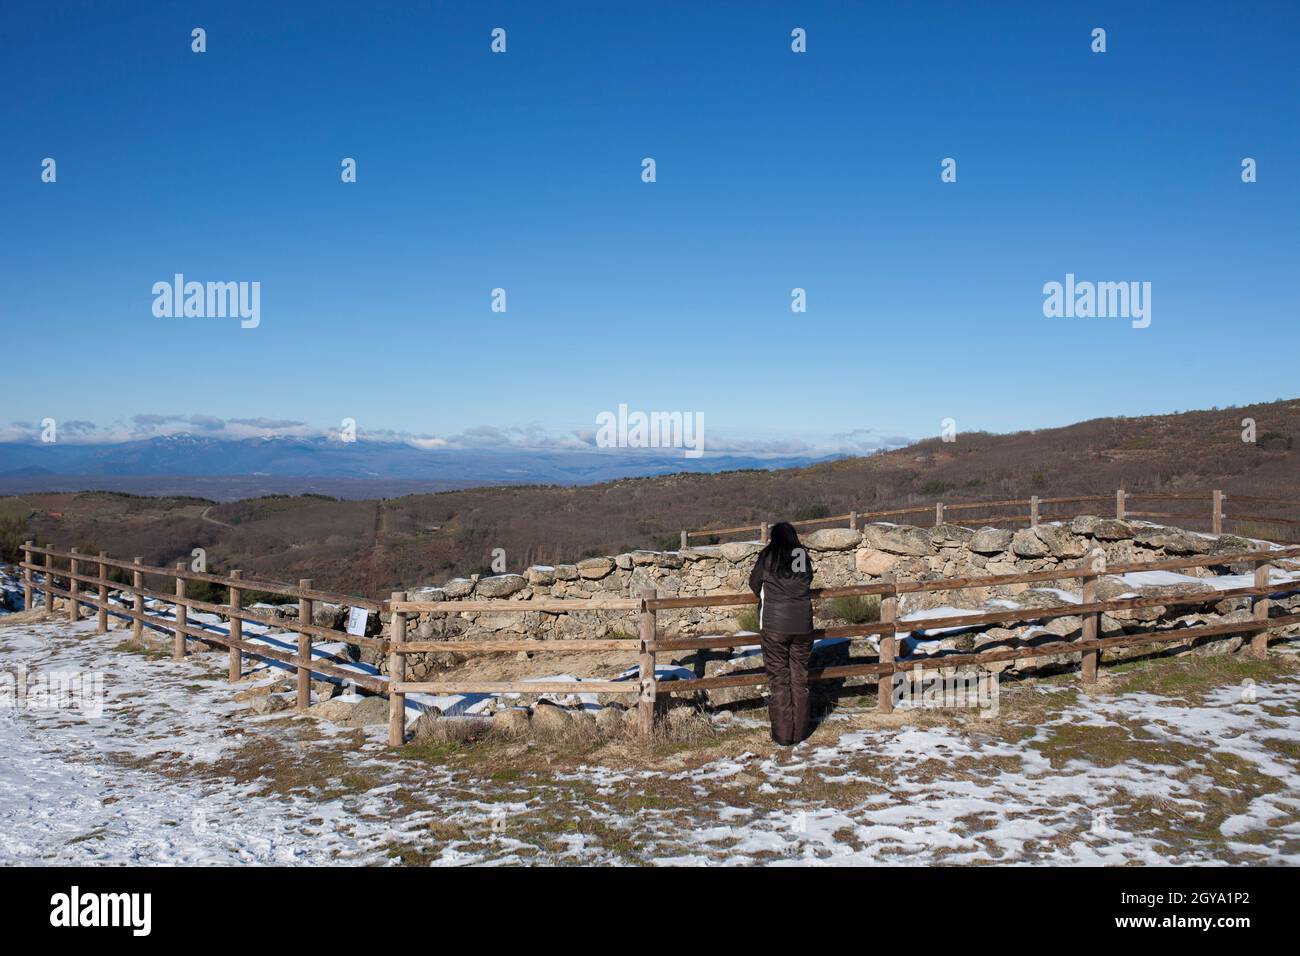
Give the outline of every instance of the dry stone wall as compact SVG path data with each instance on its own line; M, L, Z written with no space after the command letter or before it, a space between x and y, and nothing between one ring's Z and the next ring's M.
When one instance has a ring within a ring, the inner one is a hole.
M1072 566L1096 547L1104 551L1110 564L1266 549L1271 544L1234 535L1208 535L1148 523L1085 515L1070 521L1017 530L944 524L927 528L883 523L867 524L859 530L829 527L802 536L815 568L814 586L830 587L873 582L892 572L900 581L991 576ZM734 542L668 552L641 550L554 566L533 566L520 573L456 578L437 587L414 587L408 598L432 603L505 598L525 606L519 614L421 614L407 625L411 640L465 640L488 637L525 637L548 641L636 635L636 612L591 612L560 614L525 610L530 600L636 598L649 587L664 595L697 596L745 591L759 542ZM1249 573L1251 565L1189 569L1178 581L1137 585L1109 576L1099 582L1099 597L1206 592L1206 604L1148 608L1102 616L1102 634L1110 636L1148 628L1242 620L1250 615L1248 599L1219 600L1213 587L1194 579L1225 573ZM1062 603L1062 591L1077 591L1077 581L1040 588L1022 583L900 597L899 617L940 606L972 609L1046 606ZM981 649L1036 635L1054 639L1079 633L1081 618L1065 616L1034 627L992 628L924 644L926 652ZM746 607L684 609L659 613L660 632L673 637L737 630L744 622ZM408 656L408 672L414 680L425 679L462 662L461 654L443 653ZM821 601L816 608L816 627L844 623L834 602ZM1026 669L1053 662L1025 660ZM713 659L710 674L727 664ZM997 668L1015 670L1020 662L1010 662ZM1236 649L1231 638L1217 649ZM1286 608L1297 601L1290 597L1279 603ZM369 660L383 667L385 662L372 654Z

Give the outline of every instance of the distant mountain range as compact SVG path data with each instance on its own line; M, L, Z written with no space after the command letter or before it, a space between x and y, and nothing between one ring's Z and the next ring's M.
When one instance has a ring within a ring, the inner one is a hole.
M960 511L957 504L1041 497L1044 519L1079 509L1070 496L1101 495L1106 499L1082 507L1113 515L1115 489L1129 491L1129 515L1208 531L1210 490L1227 493L1228 530L1278 541L1300 541L1300 505L1268 505L1247 496L1300 501L1300 399L1251 406L1129 418L1095 419L1060 428L1004 434L961 433L951 442L935 437L899 449L778 470L766 459L758 468L711 474L681 474L702 460L576 453L572 456L418 451L390 445L340 447L309 441L245 442L180 439L104 447L0 449L7 470L63 467L100 470L92 477L28 474L0 482L52 484L23 490L21 500L0 499L0 547L7 515L11 547L27 538L93 553L100 549L165 567L205 547L210 569L240 568L250 576L286 581L311 578L322 588L375 596L488 568L496 548L505 549L511 570L642 548L677 548L682 531L924 506L925 514L902 519L931 524L936 500L946 503L950 520L980 521L994 513L1028 518L1024 506ZM497 487L441 486L433 479L231 475L237 468L377 471L390 460L461 475L476 467L497 480ZM605 468L621 471L662 465L678 473L585 483ZM223 474L154 476L110 473L128 466L147 469L208 467ZM1196 492L1197 501L1143 499L1142 493ZM51 489L130 492L123 494L40 494Z
M0 492L36 491L82 484L86 487L132 486L131 478L172 476L257 478L259 485L274 489L277 479L288 479L285 490L298 490L302 479L394 482L403 485L427 485L441 489L492 484L586 484L628 477L645 477L683 472L714 473L731 470L799 467L841 456L764 458L739 455L720 455L688 459L679 451L607 449L553 451L517 449L423 449L400 443L356 441L348 444L320 437L283 437L234 440L185 434L112 444L32 444L0 443Z
M767 467L716 474L682 474L689 460L665 456L653 464L638 456L424 453L389 445L329 447L313 441L233 442L183 439L107 447L25 448L21 459L0 448L9 469L66 466L54 454L35 466L34 452L67 454L66 467L101 469L91 478L30 474L0 481L62 483L62 488L120 491L132 494L42 494L31 488L20 500L0 499L0 522L9 515L11 543L29 539L95 552L100 549L165 567L205 547L210 569L240 568L250 576L290 581L311 577L319 587L375 596L487 568L496 548L505 549L511 570L642 548L677 548L681 531L923 506L926 513L903 519L932 524L937 499L950 506L949 519L978 522L991 514L1027 515L1024 506L961 511L956 504L1042 497L1043 518L1081 510L1069 496L1104 495L1106 499L1083 507L1114 515L1114 490L1128 490L1130 515L1208 531L1210 490L1227 493L1228 530L1280 541L1300 540L1300 506L1272 506L1246 496L1300 501L1300 399L1243 407L1130 418L1095 419L1060 428L1004 434L961 433L951 442L933 437L896 450L779 470ZM144 476L107 473L110 468L292 469L377 471L391 460L461 474L474 467L498 479L498 487L438 487L435 480L201 475ZM669 467L678 473L580 484L605 469L630 470L648 465ZM1196 492L1195 501L1144 500L1140 493ZM547 486L500 482L526 478Z

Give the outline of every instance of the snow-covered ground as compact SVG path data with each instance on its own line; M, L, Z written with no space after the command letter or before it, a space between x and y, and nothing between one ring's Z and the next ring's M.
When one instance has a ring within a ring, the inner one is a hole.
M386 750L383 727L346 731L291 712L253 718L233 698L221 655L195 654L181 662L120 648L125 632L95 635L93 622L12 624L0 627L0 673L100 672L104 697L101 715L19 706L0 707L0 863L386 863L398 858L432 864L588 862L691 863L1235 862L1300 863L1300 676L1284 669L1245 692L1237 684L1215 688L1193 702L1142 692L1087 698L1071 684L1029 686L997 725L968 717L937 723L900 716L892 723L863 727L864 716L845 709L794 752L777 751L754 734L747 750L707 760L559 762L553 770L432 762Z

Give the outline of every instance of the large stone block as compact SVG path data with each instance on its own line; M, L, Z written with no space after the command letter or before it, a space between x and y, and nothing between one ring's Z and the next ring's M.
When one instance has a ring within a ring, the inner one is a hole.
M736 563L746 561L761 551L764 546L757 542L728 542L719 546L721 556L729 562Z
M460 598L465 597L472 593L476 584L472 579L466 578L454 578L443 585L442 589L448 598Z
M927 529L926 534L934 545L941 548L960 548L966 546L975 533L971 528L951 523L943 523Z
M876 550L898 555L913 556L928 556L935 553L934 545L924 530L911 526L873 523L865 525L862 529L862 540L864 544Z
M968 544L970 550L979 554L992 555L999 554L1007 550L1011 545L1013 535L1010 530L991 527L984 527L974 532Z
M1210 539L1179 529L1159 526L1138 528L1134 534L1135 541L1149 548L1162 549L1168 554L1175 555L1206 554L1210 553L1211 543Z
M548 586L553 584L556 580L556 568L549 566L540 566L536 565L528 568L524 574L529 584L535 586Z
M580 577L587 580L596 580L604 578L614 570L615 564L612 559L604 557L594 557L577 562L576 566L577 572Z
M824 551L841 551L856 548L862 539L861 533L855 530L847 528L824 528L812 532L802 537L802 542L808 549Z
M1010 546L1013 553L1019 557L1028 558L1044 557L1050 553L1050 547L1031 529L1020 529L1013 534Z
M477 582L477 595L482 598L503 598L517 593L527 588L527 579L522 575L510 573L490 576L482 578Z
M1068 526L1057 524L1040 524L1033 530L1038 539L1045 544L1052 555L1057 558L1077 558L1087 554L1088 545L1085 539L1074 534Z

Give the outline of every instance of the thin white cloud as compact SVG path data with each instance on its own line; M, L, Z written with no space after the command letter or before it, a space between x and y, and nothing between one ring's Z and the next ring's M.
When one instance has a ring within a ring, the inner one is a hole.
M250 418L224 418L203 414L173 414L143 413L102 426L81 419L57 423L59 443L107 445L192 434L206 439L231 440L282 438L322 438L338 442L342 436L338 427L322 428L292 419ZM509 426L479 425L447 436L382 429L358 428L356 437L361 441L407 445L433 451L571 451L635 453L637 449L605 449L597 447L595 427L553 431L536 422ZM705 434L704 451L705 456L729 455L761 458L798 457L819 457L837 454L863 454L910 444L907 436L885 435L872 428L862 428L816 436L755 436L711 430ZM40 442L42 424L22 421L0 427L0 442L33 443ZM665 449L652 449L647 452L661 455Z

